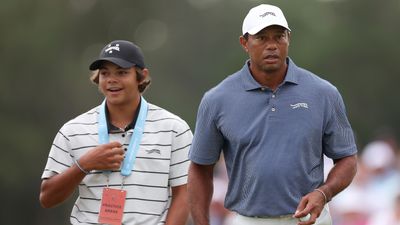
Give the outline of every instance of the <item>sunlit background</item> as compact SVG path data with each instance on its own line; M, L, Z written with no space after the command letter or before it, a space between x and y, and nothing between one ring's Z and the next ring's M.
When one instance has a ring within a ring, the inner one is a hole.
M96 58L102 46L114 39L124 39L132 41L142 47L153 83L144 95L147 100L171 111L185 119L194 131L197 107L204 92L232 73L241 68L247 57L238 42L243 19L250 8L261 3L277 4L284 12L292 30L289 54L298 65L312 71L336 85L344 99L348 115L356 135L360 152L371 142L379 138L389 142L393 155L385 157L396 161L384 161L383 166L390 165L390 176L399 177L397 142L400 136L400 107L399 103L400 63L400 0L377 1L373 0L282 0L270 1L248 0L172 0L165 1L77 0L56 1L52 0L3 0L0 5L0 70L0 99L1 145L2 151L0 177L0 224L39 225L69 224L69 216L74 199L53 209L41 209L38 199L41 174L45 165L51 144L58 129L67 121L99 104L102 97L95 86L90 83L88 65ZM335 225L395 225L371 222L378 209L365 209L358 204L336 207L332 202ZM355 200L338 196L346 201L362 203L363 195L375 173L369 167L367 162L360 162L361 171L357 188L351 196L362 195ZM394 182L387 184L379 181L378 187L400 190L399 183ZM385 158L378 151L367 159L373 160ZM385 197L374 191L367 194L381 199ZM390 203L394 195L387 198ZM222 225L216 221L213 225Z

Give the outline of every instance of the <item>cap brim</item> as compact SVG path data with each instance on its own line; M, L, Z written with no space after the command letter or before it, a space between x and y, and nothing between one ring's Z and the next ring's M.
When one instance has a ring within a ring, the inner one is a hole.
M111 62L121 67L122 68L130 68L134 66L135 66L135 64L119 58L107 57L105 58L101 58L97 60L90 64L89 69L91 70L95 70L100 69L100 68L104 62L105 61Z
M253 28L254 29L250 29L247 33L251 34L249 35L254 35L261 31L263 29L267 27L277 25L275 26L280 26L290 31L291 31L289 27L279 23L265 23L263 24L262 24Z

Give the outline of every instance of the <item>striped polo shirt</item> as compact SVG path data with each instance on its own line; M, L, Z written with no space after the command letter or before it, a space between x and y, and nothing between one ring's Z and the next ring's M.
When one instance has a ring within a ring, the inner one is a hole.
M189 156L192 161L199 164L213 164L218 160L223 150L229 181L225 204L226 208L246 216L276 216L294 214L301 197L323 184L323 155L336 159L356 154L357 151L352 130L346 116L344 104L338 91L333 85L310 72L296 66L293 61L287 58L288 69L284 80L275 91L261 85L252 77L247 61L242 69L223 80L220 84L207 92L204 96L200 104L197 117L195 134Z
M122 224L149 225L164 225L171 200L171 187L187 184L188 166L188 152L192 139L192 133L187 123L177 116L159 107L149 103L147 117L145 122L144 131L132 174L125 179L124 188L127 192ZM47 179L66 170L73 165L74 159L78 160L81 156L99 144L98 131L98 118L100 106L97 107L67 122L58 132L51 147L47 163L41 179ZM82 181L79 186L79 196L74 205L70 218L71 224L97 224L103 188L107 186L118 189L122 186L122 176L119 169L108 174L109 182L107 182L107 175L101 171L92 171ZM127 149L134 130L130 129L126 131L108 133L111 141L118 141Z

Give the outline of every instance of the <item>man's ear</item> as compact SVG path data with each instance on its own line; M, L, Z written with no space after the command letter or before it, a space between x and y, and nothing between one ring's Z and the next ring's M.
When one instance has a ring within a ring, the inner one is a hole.
M247 43L248 42L246 38L242 35L239 37L239 41L242 47L246 53L248 52Z

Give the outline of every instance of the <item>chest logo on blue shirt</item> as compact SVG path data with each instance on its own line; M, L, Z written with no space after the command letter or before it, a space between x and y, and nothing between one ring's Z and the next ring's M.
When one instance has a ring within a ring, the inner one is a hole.
M306 103L297 103L295 104L291 104L289 105L293 108L292 109L304 108L308 109L308 104Z

